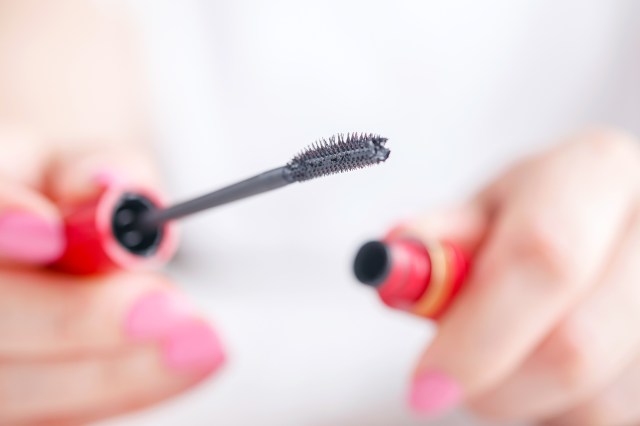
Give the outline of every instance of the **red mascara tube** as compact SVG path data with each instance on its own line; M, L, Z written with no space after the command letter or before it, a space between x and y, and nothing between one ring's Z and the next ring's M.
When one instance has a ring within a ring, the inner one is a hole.
M150 190L116 185L102 189L95 198L73 205L61 206L64 221L67 246L63 255L51 267L62 272L83 275L103 273L121 269L143 269L156 267L170 260L176 249L177 245L175 226L168 222L156 226L142 227L138 226L138 219L151 210L162 208L164 204L156 193Z
M366 242L359 250L354 260L354 272L357 279L362 283L376 289L381 300L387 305L425 318L438 319L452 302L464 283L469 267L468 257L457 245L444 241L435 241L426 245L419 241L408 237L391 237L378 241Z

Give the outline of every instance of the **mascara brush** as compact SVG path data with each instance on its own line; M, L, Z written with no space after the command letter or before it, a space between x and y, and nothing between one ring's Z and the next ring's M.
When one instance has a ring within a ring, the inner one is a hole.
M202 196L170 207L151 211L142 218L141 225L145 227L156 226L165 222L181 218L195 213L286 186L295 182L301 182L332 174L358 169L383 162L388 158L390 151L385 146L387 139L376 135L355 133L348 135L337 135L318 141L308 148L294 157L289 163L284 166L267 171L247 179Z
M83 204L69 207L64 215L66 231L67 247L65 253L51 266L65 272L77 274L89 274L105 272L117 269L132 269L166 263L176 250L175 230L173 224L177 220L199 212L283 187L296 182L302 182L325 176L362 168L384 162L391 152L385 146L387 139L374 134L354 133L345 135L341 134L320 140L298 154L285 165L259 174L202 196L167 207L157 194L143 188L104 188L99 197Z

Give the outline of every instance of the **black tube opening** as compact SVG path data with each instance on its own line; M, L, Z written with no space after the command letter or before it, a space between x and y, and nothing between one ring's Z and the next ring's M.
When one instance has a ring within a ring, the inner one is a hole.
M112 232L116 239L124 249L133 254L138 256L147 257L153 256L156 252L162 240L162 226L141 226L141 218L147 213L157 208L149 199L138 194L132 193L124 193L116 205L113 213L112 222Z
M385 281L391 268L391 257L388 248L384 243L377 241L369 241L361 247L356 255L353 268L356 278L363 284L376 287Z

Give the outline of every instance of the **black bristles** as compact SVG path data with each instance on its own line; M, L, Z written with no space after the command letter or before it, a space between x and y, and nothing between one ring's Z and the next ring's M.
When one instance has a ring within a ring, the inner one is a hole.
M291 160L286 167L288 178L292 181L304 181L323 176L359 169L385 161L391 152L385 146L387 139L375 134L352 133L347 135L341 134L335 135L327 139L318 140L307 149L299 154Z

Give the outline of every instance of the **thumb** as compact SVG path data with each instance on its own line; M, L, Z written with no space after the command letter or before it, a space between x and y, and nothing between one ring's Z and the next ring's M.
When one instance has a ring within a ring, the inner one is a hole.
M55 205L36 189L42 179L43 164L48 153L40 138L21 129L11 128L0 124L0 263L15 263L41 265L47 264L58 258L63 252L65 243L62 220Z
M0 263L17 263L37 265L45 265L57 259L63 253L65 242L62 221L55 206L42 195L33 189L19 182L6 177L0 176Z

